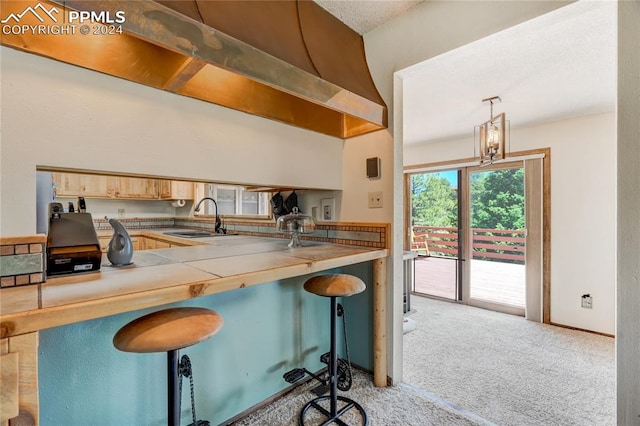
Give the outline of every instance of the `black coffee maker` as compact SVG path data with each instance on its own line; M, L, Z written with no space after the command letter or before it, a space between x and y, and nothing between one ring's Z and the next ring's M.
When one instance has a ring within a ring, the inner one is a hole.
M102 255L99 242L92 218L90 213L64 213L60 203L50 203L49 208L49 223L47 239L47 276L98 271L101 265Z

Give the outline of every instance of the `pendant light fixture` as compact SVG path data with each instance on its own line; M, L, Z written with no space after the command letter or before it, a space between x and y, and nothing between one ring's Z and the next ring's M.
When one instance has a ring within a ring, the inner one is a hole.
M504 159L505 157L505 147L506 135L505 128L506 126L505 113L503 113L493 116L493 106L494 102L501 102L500 96L489 97L481 101L490 103L490 119L486 122L476 127L477 131L473 133L480 135L476 145L479 146L480 165L493 164L494 161Z

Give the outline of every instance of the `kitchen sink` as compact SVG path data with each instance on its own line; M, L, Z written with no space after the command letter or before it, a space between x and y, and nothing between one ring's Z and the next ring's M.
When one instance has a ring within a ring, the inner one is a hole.
M209 237L214 235L215 234L209 232L203 231L196 231L198 230L192 231L188 231L184 230L186 231L180 231L164 232L165 235L167 235L185 238L190 238Z
M162 234L173 236L185 238L195 238L212 237L216 237L228 235L239 235L230 233L226 234L218 234L205 231L193 230L185 230L183 231L177 231L165 232Z

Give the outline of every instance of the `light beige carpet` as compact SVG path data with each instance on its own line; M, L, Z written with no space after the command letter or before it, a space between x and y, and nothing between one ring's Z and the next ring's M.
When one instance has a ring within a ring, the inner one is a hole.
M409 317L415 321L416 329L404 336L404 381L484 419L503 426L548 425L592 425L603 426L615 424L615 369L614 338L531 322L519 317L448 302L413 296L410 303L417 312Z
M366 409L371 426L488 425L537 425L591 425L606 426L615 424L615 382L614 339L598 335L534 323L519 317L413 296L411 306L418 311L412 315L416 328L404 336L405 357L404 362L405 383L389 388L374 388L370 374L354 369L354 384L350 392L339 392L357 401ZM318 383L313 381L301 386L269 405L234 423L239 426L297 426L300 409L316 396L308 391ZM343 419L351 426L360 425L359 419L349 416ZM309 420L308 425L320 424Z
M425 392L405 384L393 387L383 388L374 388L370 374L354 369L354 382L350 391L338 393L351 398L362 405L369 417L369 426L387 426L391 425L414 426L470 425L485 424L481 419L475 419L473 415L458 413L455 409L430 398ZM233 424L237 426L289 426L298 425L298 415L303 406L315 397L309 390L317 385L316 381L312 381L296 389L268 406ZM351 426L362 425L360 416L346 415L342 419ZM304 425L316 425L320 424L317 418L307 417ZM356 413L352 408L351 413Z

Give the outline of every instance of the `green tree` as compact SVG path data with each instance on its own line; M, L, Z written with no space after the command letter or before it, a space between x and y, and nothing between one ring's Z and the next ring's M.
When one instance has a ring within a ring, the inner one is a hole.
M516 168L482 172L472 174L471 185L471 228L506 229L520 230L525 228L524 205L524 168Z
M412 224L420 226L432 226L453 227L457 226L457 193L456 188L452 186L448 179L439 175L439 173L425 173L421 174L412 175L411 180L412 212Z

